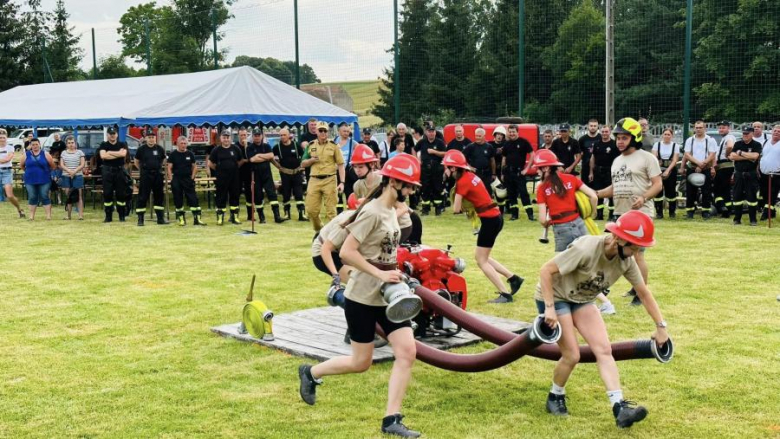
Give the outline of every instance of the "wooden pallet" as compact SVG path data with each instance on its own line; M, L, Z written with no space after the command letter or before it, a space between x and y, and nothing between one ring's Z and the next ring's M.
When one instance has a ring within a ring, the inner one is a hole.
M273 330L275 339L271 341L259 340L248 334L238 333L239 323L227 324L211 328L211 331L222 336L277 349L293 355L311 358L322 362L333 357L351 354L351 347L343 342L346 329L346 323L342 309L335 306L309 309L286 314L276 315L273 320ZM463 329L458 335L446 337L442 336L422 338L420 341L434 348L446 350L478 343L483 339ZM495 326L508 331L520 333L528 327L528 323L490 316L472 313L472 315ZM392 349L388 346L374 350L373 363L393 360Z

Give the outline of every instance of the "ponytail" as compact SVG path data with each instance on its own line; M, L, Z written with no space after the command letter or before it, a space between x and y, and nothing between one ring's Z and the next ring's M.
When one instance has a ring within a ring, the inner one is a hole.
M553 191L557 196L562 197L565 195L566 191L565 187L558 173L558 167L554 166L550 166L545 181L549 183Z

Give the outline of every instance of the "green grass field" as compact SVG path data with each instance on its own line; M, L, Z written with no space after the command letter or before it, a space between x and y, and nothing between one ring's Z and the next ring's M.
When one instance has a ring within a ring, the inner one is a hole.
M87 211L87 221L62 221L62 211L56 208L54 221L19 221L9 203L0 203L0 234L3 238L0 323L0 437L15 438L186 438L246 437L269 438L379 438L379 423L384 412L390 364L381 364L360 375L329 377L319 389L317 406L306 406L297 395L297 367L303 360L277 351L216 336L209 331L211 326L237 321L252 273L259 275L255 291L277 314L326 305L324 294L330 280L312 267L309 250L312 232L308 222L260 225L258 236L246 237L233 234L248 225L216 227L212 211L206 212L207 228L100 223L102 212ZM619 363L623 388L628 398L646 405L651 415L628 432L616 429L595 365L581 365L568 384L570 418L554 419L543 410L554 363L527 357L499 370L477 374L456 374L417 362L405 406L408 424L430 438L520 438L529 437L606 438L751 438L780 436L778 377L780 359L778 247L780 228L736 228L724 220L702 221L667 220L657 223L659 245L648 253L651 283L678 349L673 361L665 366L652 360ZM455 253L471 262L465 274L470 286L469 308L473 311L529 321L535 314L531 298L541 264L553 255L553 246L537 244L540 227L525 220L506 224L494 253L497 259L527 278L515 304L487 305L493 290L472 261L474 240L467 220L447 214L442 218L424 217L426 244L437 246L453 244ZM612 288L618 315L606 317L612 340L647 338L655 327L643 309L631 308L620 294L628 288L624 280ZM458 352L481 352L493 346L485 343Z
M370 113L372 106L378 101L379 97L378 92L382 82L378 80L368 80L366 81L340 82L317 84L320 85L338 85L343 87L353 100L353 112L359 116L359 123L361 127L369 127L378 125L382 122L379 118Z

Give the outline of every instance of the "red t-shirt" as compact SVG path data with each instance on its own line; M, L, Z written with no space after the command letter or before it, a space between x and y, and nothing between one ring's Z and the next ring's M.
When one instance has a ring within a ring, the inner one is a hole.
M478 213L478 217L489 218L495 217L500 215L500 211L496 205L480 213L479 211L494 203L486 189L484 184L480 178L471 172L465 171L456 184L456 193L473 204Z
M582 185L582 181L575 176L568 174L557 173L564 185L566 191L563 197L558 196L553 190L550 182L544 182L537 187L537 204L546 204L550 218L565 212L574 212L561 218L555 219L551 219L550 224L557 224L566 223L574 220L579 216L575 193Z

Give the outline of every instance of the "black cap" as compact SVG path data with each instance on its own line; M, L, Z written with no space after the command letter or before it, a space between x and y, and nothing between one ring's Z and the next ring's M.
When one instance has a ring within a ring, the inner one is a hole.
M228 129L224 129L221 133L220 135L222 136L226 136L231 137L232 135L231 131Z
M372 131L368 128L364 128L362 131L363 134L368 134L368 135L372 134Z
M156 136L156 134L152 128L147 128L144 132L144 136Z
M107 133L110 134L117 134L117 128L112 126L111 126L107 128Z
M723 120L717 123L718 126L729 126L731 125L729 121Z
M425 130L428 131L435 131L435 126L432 124L428 124L425 126Z
M264 133L262 128L257 127L253 129L252 132L253 135L263 135Z
M742 130L743 134L746 133L752 133L754 132L754 128L750 125L743 127Z
M565 123L559 125L558 131L570 131L570 125Z

